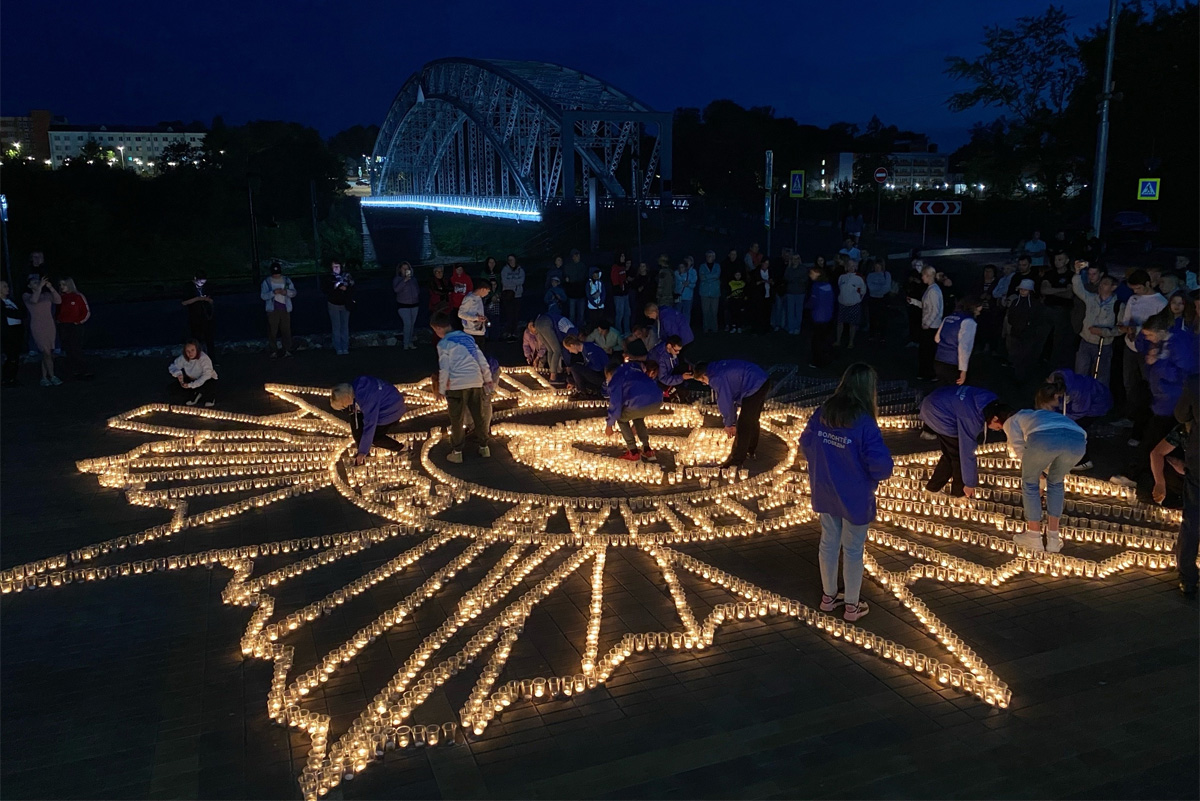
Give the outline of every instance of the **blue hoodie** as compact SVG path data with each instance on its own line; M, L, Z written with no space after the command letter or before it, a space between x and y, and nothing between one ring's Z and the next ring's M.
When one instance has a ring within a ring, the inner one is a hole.
M744 399L758 391L766 383L768 376L758 365L744 360L723 360L710 363L707 368L708 383L714 394L725 426L732 426L736 423L738 407Z
M581 353L573 356L574 358L582 361L585 367L594 371L603 372L609 361L609 356L600 346L592 342L584 342L582 345L583 349Z
M680 312L670 307L663 306L658 309L658 332L660 340L665 340L672 335L679 335L684 346L688 345L695 339L689 323Z
M361 414L362 430L358 450L360 454L368 454L378 425L386 425L396 421L405 413L405 404L403 396L394 386L378 378L364 375L356 379L352 385L356 409L355 414Z
M834 303L834 294L831 284L826 281L817 281L812 283L809 296L806 305L810 309L813 322L819 324L828 323L833 319Z
M997 399L997 394L984 389L965 385L940 387L923 399L920 408L920 419L932 430L940 435L958 438L960 460L964 486L976 487L978 483L977 463L975 452L976 442L985 425L983 411L986 406Z
M653 406L662 402L662 393L655 381L633 364L624 364L615 371L609 381L609 409L607 420L609 426L615 425L620 415L625 411Z
M678 356L671 355L666 349L667 345L665 341L660 341L647 353L647 360L655 362L658 368L657 381L664 386L676 386L684 382L683 375L673 374L678 362Z
M813 510L849 520L853 525L864 525L873 521L876 515L875 490L878 482L890 476L893 468L893 461L876 422L870 415L864 414L849 428L831 428L823 424L819 408L809 420L799 441L808 463Z
M1172 416L1186 382L1198 372L1198 358L1196 338L1189 333L1171 335L1158 359L1152 364L1146 363L1146 375L1152 396L1151 411L1156 416Z
M579 335L578 330L571 321L552 309L539 316L548 318L552 325L555 333L560 345L568 335Z
M1070 370L1061 369L1056 372L1061 378L1066 388L1066 397L1067 403L1065 413L1070 420L1077 420L1088 417L1102 417L1113 408L1113 399L1109 388L1101 382L1088 376L1078 374Z

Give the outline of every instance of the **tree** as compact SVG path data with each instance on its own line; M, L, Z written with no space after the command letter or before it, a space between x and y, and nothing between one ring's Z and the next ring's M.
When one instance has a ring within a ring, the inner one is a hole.
M364 156L369 156L373 153L380 126L372 124L367 126L355 125L340 132L331 137L328 142L329 149L336 155L344 159L350 159L357 162Z
M1019 17L1012 29L996 25L984 28L984 54L972 61L958 56L947 57L947 75L974 84L969 90L952 94L946 103L950 109L959 113L978 106L1004 109L1011 117L1007 124L1009 132L1028 169L1052 197L1061 196L1073 181L1080 166L1079 159L1072 154L1063 126L1064 114L1083 73L1077 45L1068 34L1067 23L1071 18L1062 9L1051 5L1042 15Z
M170 144L162 151L158 161L159 172L163 173L186 166L194 168L198 168L205 163L205 149L199 146L192 145L185 141L178 141Z

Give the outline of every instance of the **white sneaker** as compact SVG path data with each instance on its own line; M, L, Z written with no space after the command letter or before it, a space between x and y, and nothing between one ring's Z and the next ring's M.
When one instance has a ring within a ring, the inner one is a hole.
M1059 532L1046 532L1046 538L1045 551L1052 553L1058 553L1062 551L1063 545L1063 541Z
M1140 444L1140 440L1137 438L1131 438L1127 441L1127 445L1132 448L1137 448Z
M189 406L194 406L200 401L202 397L202 393L196 393L195 397L185 402L185 405Z
M479 449L479 456L483 458L490 458L491 454L489 446L481 446Z
M1081 462L1071 468L1071 472L1077 472L1090 470L1094 467L1094 463L1090 460L1086 460L1088 461Z
M1119 428L1132 428L1134 425L1133 421L1128 418L1122 418L1117 420L1112 423L1113 426Z
M1028 532L1015 534L1013 538L1014 543L1018 546L1034 552L1041 552L1045 550L1042 541L1042 536L1040 532Z
M451 451L447 456L447 461L457 464L461 464L463 460L462 451Z
M920 438L923 440L936 440L937 438L936 434L928 431L922 431L920 434Z
M1137 486L1137 483L1131 479L1121 474L1113 475L1109 480L1110 482L1128 488L1133 488Z

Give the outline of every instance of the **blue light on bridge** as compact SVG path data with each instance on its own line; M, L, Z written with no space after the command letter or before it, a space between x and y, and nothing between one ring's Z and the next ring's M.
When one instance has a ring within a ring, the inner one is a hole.
M409 209L415 210L438 211L513 220L539 222L543 216L535 200L518 197L480 197L449 195L395 195L391 196L375 196L363 198L362 203L364 207Z

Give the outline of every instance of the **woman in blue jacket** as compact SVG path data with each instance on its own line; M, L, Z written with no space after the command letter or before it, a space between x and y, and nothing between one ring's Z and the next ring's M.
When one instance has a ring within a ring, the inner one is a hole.
M807 306L810 312L813 325L811 349L810 367L825 367L834 360L833 347L835 330L834 313L835 293L824 268L815 265L809 270L810 288Z
M813 509L820 514L822 533L819 550L819 560L823 591L820 605L821 611L830 612L838 605L837 574L839 551L842 559L845 609L843 618L852 622L866 615L870 608L860 597L863 567L863 554L868 525L876 518L875 491L877 483L891 475L894 464L877 424L876 372L869 364L857 363L847 368L836 391L810 418L800 439L800 444L808 463Z

